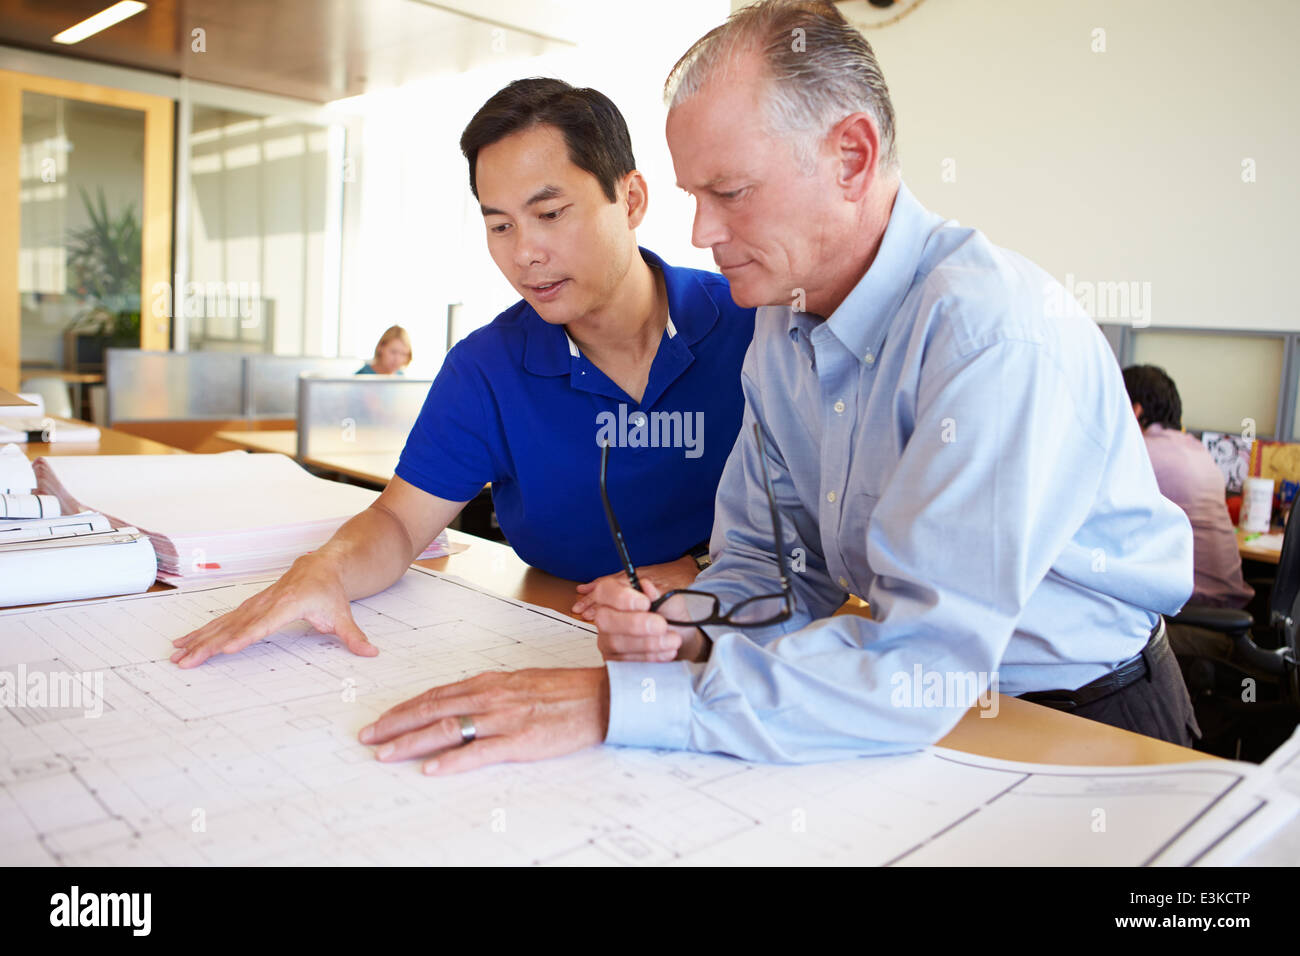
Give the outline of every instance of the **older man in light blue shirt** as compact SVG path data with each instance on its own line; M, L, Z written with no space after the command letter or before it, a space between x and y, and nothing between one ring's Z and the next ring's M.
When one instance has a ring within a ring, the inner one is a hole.
M866 42L828 10L818 15L771 3L748 9L688 52L670 79L669 141L680 184L696 197L695 244L711 246L738 302L762 305L743 372L747 416L719 487L710 566L691 588L716 595L721 610L781 588L762 474L772 475L795 605L790 619L765 627L658 628L640 609L650 606L672 621L699 621L680 597L663 604L608 587L602 594L601 646L610 662L609 743L724 752L753 759L796 761L905 749L941 738L973 703L996 708L995 689L1138 731L1189 744L1196 728L1185 688L1163 636L1160 614L1179 611L1192 591L1190 525L1159 492L1114 357L1094 323L1049 275L1026 259L924 209L896 172L888 93ZM787 133L793 159L758 149L743 125L775 101L777 115L761 121L774 131L827 107L809 142ZM851 592L868 598L873 619L833 614ZM782 39L791 35L807 37L803 58ZM864 107L855 115L834 102L840 93ZM753 424L765 437L768 461L760 461Z
M1098 329L1054 280L1027 260L925 210L901 180L888 90L869 46L832 6L766 1L743 8L692 47L669 76L667 137L679 183L697 203L692 242L710 248L739 306L761 306L742 374L746 418L719 485L710 568L695 580L703 601L606 578L593 591L604 668L524 670L435 688L392 709L374 727L396 757L429 756L426 772L449 773L500 761L538 759L600 743L695 749L763 760L798 762L913 749L941 738L974 703L993 711L999 690L1135 731L1186 744L1196 726L1185 686L1159 626L1192 592L1192 535L1184 513L1160 495L1119 371ZM769 593L791 613L765 626L736 606ZM873 618L832 614L851 592L868 597ZM779 545L769 499L780 517Z
M1190 528L1178 509L1158 493L1114 358L1095 324L1076 306L1055 317L1044 313L1055 281L1025 259L925 210L902 183L872 268L827 320L778 307L762 308L742 375L747 416L719 487L711 565L691 588L716 594L725 609L753 595L781 591L761 470L770 471L785 531L796 613L782 624L756 629L707 626L713 644L706 662L691 664L612 662L609 742L714 751L782 761L894 750L941 737L977 699L946 694L950 686L990 688L1009 694L1084 686L1140 652L1161 612L1174 614L1191 594ZM867 596L874 619L833 614L850 593ZM752 427L758 421L770 450L766 467L760 462ZM654 686L653 700L643 700L642 686Z

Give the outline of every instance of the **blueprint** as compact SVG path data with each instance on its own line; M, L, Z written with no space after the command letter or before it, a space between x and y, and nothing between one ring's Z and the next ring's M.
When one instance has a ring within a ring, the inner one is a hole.
M499 766L447 777L425 777L418 761L382 765L357 738L357 731L393 705L428 688L492 669L600 665L592 628L558 613L499 597L448 575L412 567L397 585L352 605L357 622L382 653L363 659L300 623L235 655L220 655L193 670L170 664L171 640L233 608L270 582L224 584L0 613L0 863L85 865L322 864L677 864L833 863L910 865L1189 864L1214 851L1228 861L1237 851L1224 839L1247 819L1285 821L1294 811L1281 794L1261 795L1250 766L1224 761L1116 769L1015 764L933 747L910 754L801 766L757 765L723 756L601 746L557 760Z
M1253 841L1256 845L1248 854L1235 860L1243 865L1260 866L1300 866L1300 816L1284 820L1284 825L1264 839ZM1280 791L1300 799L1300 727L1297 728L1290 739L1269 756L1262 766L1267 782L1276 791ZM1261 811L1243 822L1251 823L1264 815ZM1210 864L1220 862L1211 854L1206 855Z

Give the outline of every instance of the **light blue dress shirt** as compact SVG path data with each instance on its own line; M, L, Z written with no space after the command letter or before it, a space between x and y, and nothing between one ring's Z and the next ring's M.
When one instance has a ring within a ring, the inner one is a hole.
M1175 614L1192 594L1192 534L1186 515L1160 493L1114 356L1096 325L1048 273L972 230L928 212L902 183L874 263L829 320L777 306L758 309L754 339L743 364L744 422L719 484L709 566L693 587L719 595L724 609L750 595L779 591L770 518L752 426L761 423L784 530L797 611L790 621L763 629L706 628L715 644L706 663L607 663L612 691L608 743L726 753L753 760L797 762L912 750L944 736L975 701L970 682L1008 694L1080 687L1140 652L1160 613ZM874 619L832 615L850 592L868 598Z

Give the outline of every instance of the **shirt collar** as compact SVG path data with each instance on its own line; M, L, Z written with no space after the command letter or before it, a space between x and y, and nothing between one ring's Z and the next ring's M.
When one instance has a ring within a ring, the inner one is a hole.
M926 210L900 179L898 191L879 249L870 266L845 299L824 324L861 363L874 364L891 323L914 281L927 242L934 229L943 222L942 218ZM791 337L796 339L799 328L809 335L820 323L806 313L792 312L788 326Z
M670 266L650 250L638 247L643 260L663 273L668 300L669 316L666 328L668 339L689 347L709 333L719 319L720 310L697 274L691 269ZM543 376L569 374L572 360L582 354L564 326L546 323L525 300L522 304L526 335L524 366L530 372Z

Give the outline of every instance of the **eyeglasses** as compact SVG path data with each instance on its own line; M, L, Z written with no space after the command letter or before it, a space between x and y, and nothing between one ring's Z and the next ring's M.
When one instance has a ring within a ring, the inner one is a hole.
M674 589L662 595L651 604L650 610L656 612L671 599L680 599L678 609L682 614L682 618L666 618L670 624L688 626L721 624L742 627L766 626L786 620L793 614L793 597L784 553L780 517L766 460L766 450L761 428L756 422L754 430L773 527L773 537L782 592L753 596L742 601L723 614L718 597L710 593L688 589ZM602 447L600 466L600 491L613 539L631 586L639 591L643 590L608 495L607 486L607 466L610 446L607 441Z

